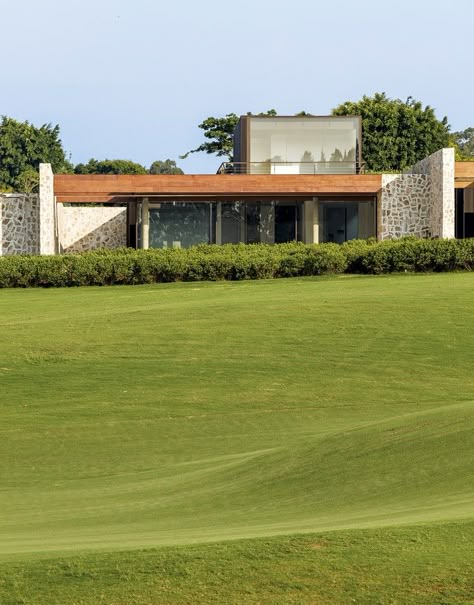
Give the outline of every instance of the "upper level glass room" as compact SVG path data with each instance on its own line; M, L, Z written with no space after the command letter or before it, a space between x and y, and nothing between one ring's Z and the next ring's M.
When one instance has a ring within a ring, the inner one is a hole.
M293 116L289 117L271 116L242 116L234 132L234 161L226 171L232 172L256 174L358 174L361 169L361 116Z

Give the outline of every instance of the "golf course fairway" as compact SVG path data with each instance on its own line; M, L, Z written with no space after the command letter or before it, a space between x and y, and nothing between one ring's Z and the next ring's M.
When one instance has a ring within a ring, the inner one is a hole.
M96 288L0 290L0 605L205 603L474 603L473 565L474 561L474 275L460 274L361 276Z

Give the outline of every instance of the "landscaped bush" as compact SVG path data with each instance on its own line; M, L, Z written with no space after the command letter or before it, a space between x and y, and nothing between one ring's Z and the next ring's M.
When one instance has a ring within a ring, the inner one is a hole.
M347 273L365 273L364 268L362 264L362 260L365 254L371 246L375 245L378 241L374 238L370 238L369 240L351 240L341 245L342 248L347 260Z
M272 245L201 245L186 250L174 249L135 250L131 249L101 250L78 254L50 256L37 256L25 255L0 258L0 287L57 287L89 285L136 284L157 283L179 281L202 281L258 279L348 273L380 274L398 272L416 272L474 270L474 239L462 240L424 240L408 237L397 240L379 242L357 240L340 245L332 244L307 245L300 243L292 243Z
M361 273L378 274L397 272L414 272L468 270L474 269L474 240L422 240L414 238L404 238L397 241L384 241L368 247L362 251L360 257L357 261L357 265L362 267Z

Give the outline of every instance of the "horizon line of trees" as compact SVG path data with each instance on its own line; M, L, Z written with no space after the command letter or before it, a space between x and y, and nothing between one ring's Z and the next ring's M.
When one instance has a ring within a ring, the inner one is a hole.
M347 101L334 108L330 114L336 116L357 115L362 117L362 160L368 171L377 172L401 171L445 146L455 148L456 160L474 160L474 128L468 128L463 131L451 132L447 117L438 120L431 105L424 105L410 96L405 101L390 98L382 91L371 96L364 95L359 101ZM233 131L240 117L234 113L230 113L222 117L209 117L197 126L204 131L205 142L179 157L183 159L194 153L203 152L227 157L229 161L233 161ZM277 111L272 109L265 112L254 114L248 111L247 115L266 116L278 116ZM312 116L310 112L300 111L294 116Z
M40 127L36 127L28 121L22 122L3 115L0 121L0 192L16 191L28 193L37 191L39 186L39 163L50 163L54 173L59 174L184 174L183 170L176 165L176 161L170 159L153 161L148 169L142 164L126 159L113 159L97 160L93 157L86 163L73 164L67 157L60 138L60 129L59 125L44 124Z
M362 157L368 171L377 172L401 171L443 147L455 147L456 160L474 160L474 127L469 127L462 131L451 132L447 117L438 119L433 108L410 97L405 101L390 98L383 92L368 96L364 95L359 101L347 101L332 109L331 115L360 115L362 119ZM50 163L55 173L88 174L184 174L183 170L171 159L154 161L148 169L142 164L126 159L109 159L99 160L92 158L86 163L73 164L67 157L62 144L59 125L45 124L37 128L28 121L22 122L3 115L0 122L0 191L34 192L39 186L38 168L41 162ZM183 159L194 153L201 152L227 158L232 162L234 129L240 117L234 112L221 117L209 117L197 126L203 130L205 140L202 144L179 157ZM246 115L278 116L275 108L264 112ZM312 116L307 111L299 111L295 116Z

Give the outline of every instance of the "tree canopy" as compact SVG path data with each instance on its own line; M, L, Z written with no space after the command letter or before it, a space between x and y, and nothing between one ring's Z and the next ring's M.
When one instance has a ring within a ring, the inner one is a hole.
M452 138L455 145L459 153L460 159L474 160L474 127L470 127L462 131L452 133Z
M55 173L72 172L72 166L66 157L60 138L60 130L58 125L45 124L40 127L36 127L28 122L21 122L3 115L0 122L0 189L30 192L35 190L38 185L38 174L39 164L43 162L50 163Z
M347 101L332 110L332 115L360 115L362 119L362 155L367 169L371 171L398 171L406 168L434 152L453 143L453 135L450 135L447 118L438 119L433 108L428 105L423 107L422 103L410 97L405 101L390 98L384 93L375 93L373 97L365 96L358 101ZM221 117L209 117L198 126L204 131L205 142L180 157L184 159L193 153L202 152L219 156L226 156L232 161L234 129L240 119L234 112ZM462 133L454 133L460 137L455 142L463 153L471 153L474 138L473 129L468 129ZM257 114L248 113L247 115L277 115L275 109ZM296 116L311 116L307 111L299 111Z
M184 160L191 154L199 152L205 152L209 154L216 154L218 157L225 156L232 160L233 146L233 138L234 130L239 120L239 116L234 113L230 113L223 117L219 118L213 117L209 117L202 122L198 127L204 130L204 137L209 140L204 142L195 149L189 151L179 157Z
M179 168L174 160L167 159L163 161L159 160L152 163L149 169L138 163L128 160L120 159L108 160L98 160L91 158L86 164L82 163L75 166L74 171L77 174L117 174L115 175L126 174L136 175L145 174L184 174L181 168Z
M397 171L402 170L442 148L450 145L449 125L446 117L440 120L436 117L434 109L428 105L424 108L422 103L410 97L404 102L399 99L391 99L384 93L376 93L373 97L365 96L357 102L348 101L333 109L332 115L360 115L362 119L362 156L368 170L380 172L393 170Z
M110 160L98 160L91 158L87 164L80 163L75 166L74 173L79 174L147 174L147 169L140 164L129 160L118 159Z
M176 161L167 159L163 161L158 160L152 163L149 170L149 174L184 174L182 169L176 165Z
M205 152L209 154L216 154L218 157L227 156L231 162L233 158L233 151L234 131L240 117L234 113L230 113L223 117L209 117L201 123L198 127L204 130L204 138L209 139L196 148L180 156L181 159L186 159L190 154L200 152ZM278 115L275 109L271 109L266 112L262 112L258 114L247 113L247 115L272 116Z

